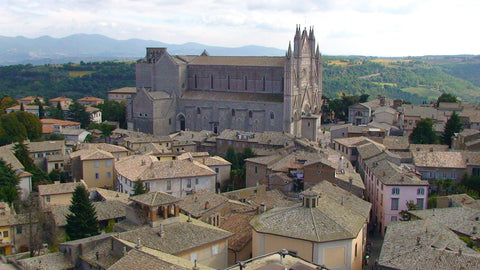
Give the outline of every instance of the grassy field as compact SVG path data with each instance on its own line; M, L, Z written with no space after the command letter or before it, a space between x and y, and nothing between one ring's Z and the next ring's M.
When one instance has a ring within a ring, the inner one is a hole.
M379 58L377 59L372 59L371 62L379 63L387 67L397 67L401 65L402 64L411 62L413 60L405 59L393 59L383 58Z
M83 77L83 76L91 74L95 72L96 71L70 71L68 72L70 77Z
M407 88L403 88L402 91L408 92L414 94L416 94L429 100L432 99L436 99L442 94L436 89L427 88L421 87L409 87Z

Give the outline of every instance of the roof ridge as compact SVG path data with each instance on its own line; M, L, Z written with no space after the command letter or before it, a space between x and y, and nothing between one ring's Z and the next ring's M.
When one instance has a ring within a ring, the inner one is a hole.
M156 199L158 192L159 191L155 192L153 199L152 197L151 205L153 205Z
M317 240L317 241L321 241L320 240L319 232L318 232L315 220L313 213L313 208L310 208L310 214L312 218L313 226L314 224L314 229Z

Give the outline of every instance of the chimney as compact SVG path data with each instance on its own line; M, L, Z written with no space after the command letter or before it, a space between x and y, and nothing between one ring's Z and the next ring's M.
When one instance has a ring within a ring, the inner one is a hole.
M280 255L280 262L283 266L283 260L285 257L285 256L289 254L288 250L286 249L282 249L282 251L281 249L279 253Z
M147 160L143 159L141 161L141 166L142 166L146 165L146 161Z
M458 253L459 256L462 256L462 250L463 249L459 248Z
M137 238L137 245L134 247L138 249L139 248L142 246L141 243L141 239L139 238Z
M192 222L191 215L189 212L187 222L190 223Z
M122 256L126 256L127 254L127 247L125 246L123 246L122 251Z
M265 212L266 211L266 207L265 204L262 203L258 208L258 213L261 214Z
M194 263L194 267L193 265L192 270L199 270L199 267L197 265L197 261L195 258Z
M158 233L156 234L158 234L160 238L163 238L165 235L165 233L163 228L163 224L161 224L160 227L160 229Z
M205 209L208 209L210 206L209 201L206 201L205 204Z

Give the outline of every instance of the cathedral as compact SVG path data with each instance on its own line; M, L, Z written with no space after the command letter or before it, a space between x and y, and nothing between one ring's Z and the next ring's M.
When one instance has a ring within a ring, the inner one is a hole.
M167 135L173 132L183 130L210 130L215 133L228 129L256 132L271 131L282 131L316 141L321 122L322 88L322 58L315 40L313 27L301 30L297 24L293 45L289 44L286 55L282 57L211 56L205 51L199 56L170 55L165 48L147 48L146 57L136 63L136 84L137 92L127 103L127 120L129 129L159 135Z

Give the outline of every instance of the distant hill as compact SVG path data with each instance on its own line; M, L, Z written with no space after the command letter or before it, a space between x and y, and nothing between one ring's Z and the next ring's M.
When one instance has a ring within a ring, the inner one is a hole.
M210 55L239 56L275 56L284 55L285 50L275 48L258 46L246 46L233 48L210 46L197 43L173 44L169 44L157 41L136 39L122 40L113 39L105 36L94 34L77 34L61 38L53 38L49 36L44 36L32 39L23 37L10 37L0 36L0 65L27 64L39 65L46 64L61 64L69 62L78 62L82 61L86 62L108 60L129 60L138 59L144 57L146 47L167 47L170 54L197 55L201 54L205 48Z

